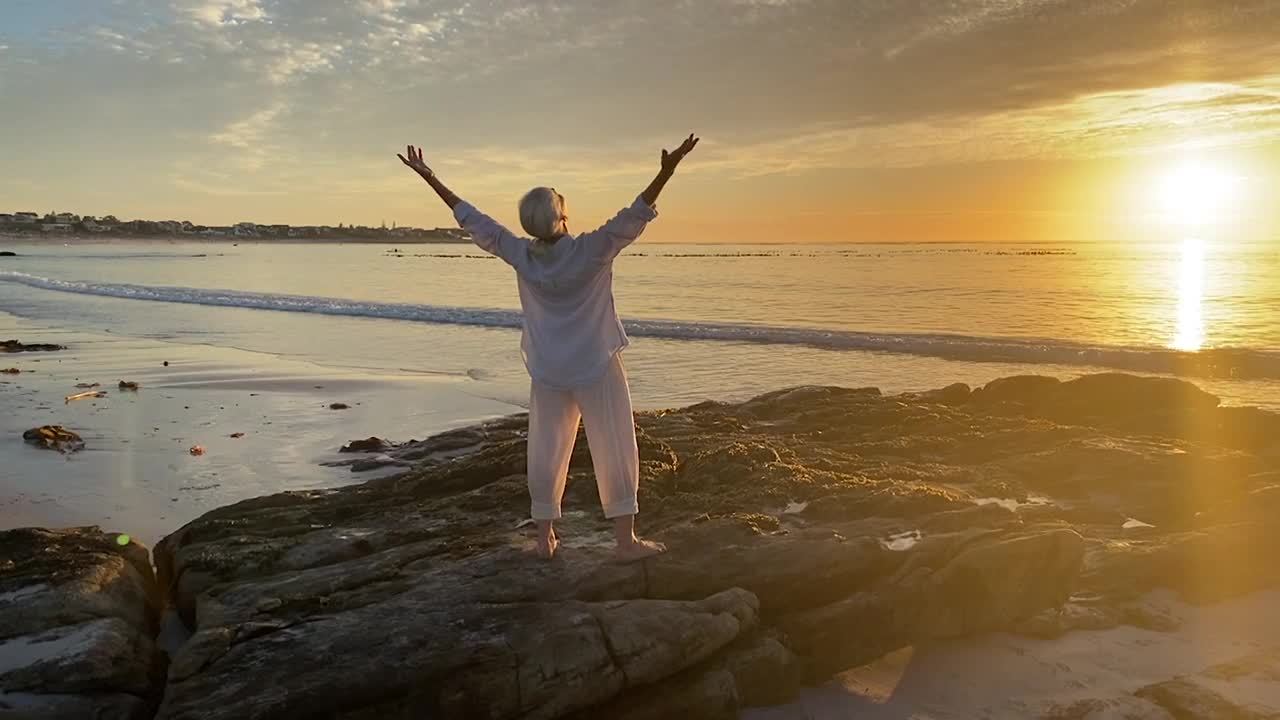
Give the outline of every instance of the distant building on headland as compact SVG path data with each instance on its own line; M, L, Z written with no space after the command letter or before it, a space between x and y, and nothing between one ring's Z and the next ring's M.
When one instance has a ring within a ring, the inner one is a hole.
M353 242L422 242L467 243L471 238L465 231L455 228L441 228L427 229L398 226L394 222L391 227L340 226L293 226L286 224L261 224L250 222L240 222L230 226L204 226L187 221L167 220L160 221L144 220L120 221L115 215L106 215L99 218L90 215L82 216L65 212L52 212L42 216L34 212L21 211L13 213L0 213L0 232L56 234L61 235L109 235L125 237L190 237L203 239L226 238L250 238L268 241L275 239L348 241Z

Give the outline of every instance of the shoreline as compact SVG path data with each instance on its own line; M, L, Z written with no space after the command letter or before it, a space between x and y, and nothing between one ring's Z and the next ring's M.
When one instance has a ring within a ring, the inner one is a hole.
M7 458L0 472L0 528L31 525L60 526L107 525L152 545L177 526L216 507L280 490L336 487L365 481L344 467L324 467L324 463L344 459L336 451L348 441L394 430L424 436L516 411L521 408L474 394L466 377L328 368L305 362L241 350L118 337L75 331L38 330L19 322L13 332L69 346L60 352L0 354L0 364L23 372L0 376L0 399L10 411L0 418L0 454ZM86 449L64 456L23 443L22 432L43 424L65 426L85 439ZM65 397L86 390L77 386L94 382L107 396L66 402ZM122 380L140 383L137 391L121 391L116 385ZM188 451L199 444L205 452L197 457ZM329 409L331 403L344 403L347 409ZM57 484L45 482L52 472Z
M470 240L393 238L274 238L215 236L205 237L178 235L174 236L124 235L42 235L0 232L0 242L9 241L16 246L106 245L126 243L172 245L181 244L243 245L300 245L304 244L400 245L473 245Z

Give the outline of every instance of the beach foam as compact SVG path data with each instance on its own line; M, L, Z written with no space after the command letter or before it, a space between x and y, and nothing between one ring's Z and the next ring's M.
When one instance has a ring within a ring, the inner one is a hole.
M677 340L714 341L815 347L824 349L896 353L963 361L1103 367L1179 375L1266 379L1280 378L1280 353L1262 350L1219 348L1190 353L1166 348L1091 345L1061 340L988 337L952 334L903 333L873 333L850 330L775 326L758 324L659 320L629 320L624 323L630 336ZM523 319L518 311L455 306L374 302L328 297L196 288L61 280L13 271L0 271L0 281L50 291L145 301L351 317L363 317L439 324L520 329Z

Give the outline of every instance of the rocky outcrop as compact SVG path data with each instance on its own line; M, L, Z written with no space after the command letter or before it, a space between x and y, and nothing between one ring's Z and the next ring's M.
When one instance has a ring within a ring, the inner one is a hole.
M960 384L932 392L886 397L873 389L802 387L770 393L740 404L708 403L638 416L643 532L667 543L669 554L626 567L611 563L610 527L599 514L589 446L581 435L571 461L560 555L550 564L533 556L524 477L526 417L514 416L395 446L378 441L367 460L410 467L407 472L340 489L290 492L249 500L212 511L162 540L154 555L161 590L194 634L172 659L157 718L593 718L735 717L739 708L785 702L801 687L907 647L997 630L1051 637L1077 629L1131 625L1162 632L1180 621L1144 600L1149 590L1168 587L1192 602L1212 602L1280 584L1274 554L1280 547L1280 436L1255 431L1275 424L1273 414L1218 406L1216 399L1185 383L1105 374L1063 383L1050 378L1010 378L974 391ZM1172 709L1178 694L1166 687L1126 698L1135 707ZM1094 712L1085 705L1063 705L1063 713Z
M165 661L152 640L157 634L161 601L146 549L126 538L91 527L64 530L18 529L0 533L0 717L43 718L94 718L132 720L151 717L163 684Z
M1175 720L1265 720L1276 716L1270 712L1239 705L1211 689L1192 680L1179 678L1143 688L1136 693L1137 697L1150 701L1165 711Z
M1274 440L1245 430L1238 413L1187 383L1106 374L1065 382L1044 378L1011 378L975 391L963 386L889 398L872 389L804 387L770 393L738 405L711 403L639 416L642 528L667 543L669 554L631 567L609 564L608 527L599 516L588 446L582 435L572 459L560 558L549 564L534 560L526 529L524 416L511 417L378 451L379 462L413 465L409 472L338 490L285 493L217 509L163 540L156 554L161 583L197 635L175 660L160 718L196 717L214 703L226 717L291 717L327 708L332 717L416 716L465 717L733 717L737 707L782 702L799 687L908 645L999 629L1051 635L1082 627L1173 622L1141 604L1142 593L1163 586L1204 602L1275 585L1280 575L1267 560L1280 537L1270 503L1280 501ZM254 710L271 686L269 710ZM1275 416L1262 412L1249 422L1274 423Z

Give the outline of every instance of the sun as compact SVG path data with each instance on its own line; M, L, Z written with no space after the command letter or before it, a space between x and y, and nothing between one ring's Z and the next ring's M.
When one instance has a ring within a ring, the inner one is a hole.
M1161 216L1180 225L1203 225L1222 220L1231 207L1238 192L1239 178L1231 173L1224 167L1203 161L1186 161L1166 173L1159 181L1156 188L1156 199Z

